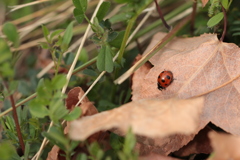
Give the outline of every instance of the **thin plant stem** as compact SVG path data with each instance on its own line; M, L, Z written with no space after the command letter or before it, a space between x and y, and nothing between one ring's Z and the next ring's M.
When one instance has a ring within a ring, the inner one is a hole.
M13 94L11 94L10 97L10 102L12 107L13 113L13 118L15 123L17 134L21 148L24 154L25 148L25 147L23 139L21 132L20 126L19 124L17 112L16 107L13 96ZM7 84L3 81L3 84L8 92L10 93L10 91Z
M224 15L224 26L222 35L220 39L220 41L223 41L226 34L227 26L227 17L225 8L222 6L222 10Z
M193 2L187 2L185 3L174 10L165 16L165 19L170 21L170 19L173 19L191 7L192 3ZM162 20L158 20L154 22L153 23L148 25L147 27L140 30L135 36L133 40L134 40L142 36L147 33L148 33L154 29L155 28L161 25L162 24Z
M169 26L164 18L163 14L159 5L158 4L157 0L154 0L156 6L159 16L161 19L165 27L169 30L171 30L171 26Z
M191 23L190 30L192 37L194 35L195 25L195 20L197 7L197 3L198 2L194 1L192 7L193 8L191 18Z
M15 104L14 100L13 95L10 95L10 100L13 110L13 117L16 127L17 134L21 148L24 154L25 148L25 146L21 132L20 126L19 124L18 117Z
M74 68L73 74L75 74L80 71L91 65L95 63L97 59L97 57L95 57L92 59L80 66L75 69Z

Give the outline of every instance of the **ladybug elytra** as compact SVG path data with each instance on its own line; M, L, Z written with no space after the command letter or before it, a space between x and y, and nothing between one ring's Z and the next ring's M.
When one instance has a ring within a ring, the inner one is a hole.
M159 75L157 81L158 81L157 86L158 84L158 89L162 91L163 89L167 89L165 88L167 87L172 83L174 79L173 77L173 73L170 71L162 71Z

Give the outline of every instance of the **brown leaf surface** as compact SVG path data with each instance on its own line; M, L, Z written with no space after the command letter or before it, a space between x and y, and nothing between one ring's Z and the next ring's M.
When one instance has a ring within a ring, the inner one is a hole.
M173 134L175 133L190 134L194 132L198 126L199 121L198 120L201 113L203 102L203 98L195 98L197 99L180 100L176 99L172 99L161 101L157 99L146 100L142 100L134 102L131 102L120 107L109 111L102 112L98 114L91 116L81 118L83 119L76 120L70 123L70 129L69 134L72 139L77 140L84 140L90 135L98 131L103 130L108 130L114 128L118 128L121 132L126 133L130 126L131 126L133 133L150 137L161 137Z
M82 88L78 87L75 87L69 91L67 97L67 99L65 100L67 108L71 110L76 105L80 98L84 95L84 90L83 92ZM89 100L86 96L82 101L81 104L83 104L89 102Z
M191 139L192 140L197 132L194 133L190 135L188 135L176 134L161 138L150 138L141 136L137 136L137 142L136 148L141 156L147 155L153 153L165 155L169 155L168 154L177 150L188 143Z
M208 133L213 130L212 129L208 127L206 127L200 131L194 138L193 140L189 142L186 146L183 147L179 150L173 153L175 156L180 157L185 157L194 154L198 154L202 153L209 154L212 152L212 147L211 149L210 141L208 137Z
M240 158L240 152L239 148L240 144L240 138L239 136L235 136L223 133L210 132L209 135L210 141L211 139L211 144L213 148L214 151L212 156L207 160L239 160Z
M210 121L228 132L236 135L240 135L240 126L239 128L240 121L239 117L240 115L239 108L240 96L239 92L240 84L240 79L238 78L240 74L240 51L239 47L234 44L220 42L215 34L205 34L199 37L189 38L176 38L169 43L149 60L153 66L147 73L144 65L145 75L141 72L142 68L136 71L133 76L133 83L132 87L133 91L133 101L137 101L140 99L156 98L161 99L166 99L176 97L185 99L201 95L205 95L205 101L203 113L201 119L201 125L200 129L204 127ZM162 70L168 70L172 71L175 79L171 85L165 90L161 92L157 88L157 77ZM145 53L153 47L165 34L157 33L153 38Z
M141 160L181 160L179 159L170 157L157 154L149 154L151 155L139 157L138 159Z

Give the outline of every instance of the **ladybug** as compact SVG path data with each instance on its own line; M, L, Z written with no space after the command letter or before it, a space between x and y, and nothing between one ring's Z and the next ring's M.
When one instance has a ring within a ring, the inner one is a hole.
M165 91L166 87L167 87L172 83L174 79L173 77L173 73L170 71L162 71L159 75L157 81L158 81L157 86L158 84L158 89L162 91L164 89Z

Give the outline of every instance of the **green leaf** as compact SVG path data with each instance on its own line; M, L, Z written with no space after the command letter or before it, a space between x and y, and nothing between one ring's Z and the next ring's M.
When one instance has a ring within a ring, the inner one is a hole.
M8 77L9 78L14 76L14 70L12 68L11 64L7 62L2 64L1 65L0 70L0 74L4 77Z
M17 155L16 150L16 148L12 145L10 141L4 141L0 143L0 151L1 159L4 160L14 160L12 159L17 160L21 160L21 158Z
M63 150L64 150L68 149L65 147L67 146L69 142L67 138L65 136L62 130L61 129L54 126L52 127L51 127L49 132L44 132L42 133L43 135L44 136L51 142L59 147Z
M62 91L59 91L55 93L51 100L49 104L49 115L52 121L56 122L61 119L68 114L69 111L66 108L63 102L63 99L66 97L60 92Z
M80 0L80 4L83 11L85 13L87 9L88 5L88 0Z
M11 60L12 54L11 54L9 46L8 46L6 41L4 39L0 38L0 58L1 56L0 60L0 64L2 64L2 63L7 61L10 60Z
M98 159L102 159L102 158L104 154L104 152L103 152L98 144L98 143L95 142L93 143L89 146L89 150L90 154L97 158Z
M18 47L20 42L19 39L19 35L17 31L17 29L15 25L9 22L5 22L7 23L4 23L2 30L2 31L6 36L8 39L8 40L12 42L14 47L16 48Z
M65 120L70 121L74 120L80 117L81 113L81 111L80 107L75 107L71 112L64 117Z
M228 0L222 0L222 2L221 2L223 7L227 10L229 6L229 4Z
M73 34L73 30L72 32L73 28L73 22L71 22L67 27L63 36L63 40L62 43L61 48L63 51L67 50L68 47L71 41Z
M135 135L132 133L131 129L129 129L127 135L126 134L124 143L123 152L128 155L131 154L132 150L133 151L136 141Z
M84 12L83 14L82 10L80 10L76 8L73 10L73 13L76 20L79 24L83 22L84 18Z
M207 21L207 25L210 29L211 28L218 24L223 18L224 17L223 12L221 12L209 19L208 23Z
M73 3L76 8L80 10L83 9L81 7L80 0L72 0Z
M108 35L107 42L110 42L114 40L114 38L115 40L118 35L118 32L110 32Z
M109 45L103 45L101 48L97 58L97 67L99 71L103 71L112 72L113 70L113 60L112 51Z
M39 43L41 47L41 48L45 49L49 49L50 48L48 44L49 43L43 42L39 42Z
M88 3L88 1L86 0L72 0L73 3L75 7L83 13L85 13L87 9Z
M72 151L79 145L80 141L76 141L72 140L70 144L70 151Z
M18 87L19 81L13 80L15 81L11 81L9 87L10 94L12 94L16 91Z
M50 42L52 42L52 40L55 36L60 35L60 33L64 31L63 29L58 29L54 31L50 34Z
M123 139L124 141L123 137L121 137L113 133L111 133L110 136L110 144L113 149L117 151L121 149L123 146Z
M86 154L82 153L78 154L78 155L76 159L77 160L87 160L88 159Z
M60 74L62 75L58 75L53 78L51 84L54 89L60 89L64 86L67 81L66 79L66 75Z
M110 6L110 2L103 2L100 7L98 11L96 16L98 19L98 21L104 20L103 19L106 15L109 10Z
M5 96L4 96L3 92L0 92L0 102L3 102L5 100Z
M39 99L36 99L32 100L29 104L29 108L32 115L36 117L43 118L49 114L48 110L45 105L42 105L41 101Z
M49 31L46 26L42 25L42 29L44 36L48 43L49 43L49 37L48 39Z
M238 32L233 34L231 35L233 36L240 36L240 32Z
M100 25L98 20L95 16L93 20L93 25L91 25L93 31L97 33L98 34L104 34L104 30Z
M24 156L24 160L28 160L29 156L28 158L30 150L30 146L29 142L26 142L25 147Z
M125 32L126 31L121 31L119 32L118 33L118 34L116 38L109 42L110 45L114 47L119 48L121 47L121 43L123 39Z

